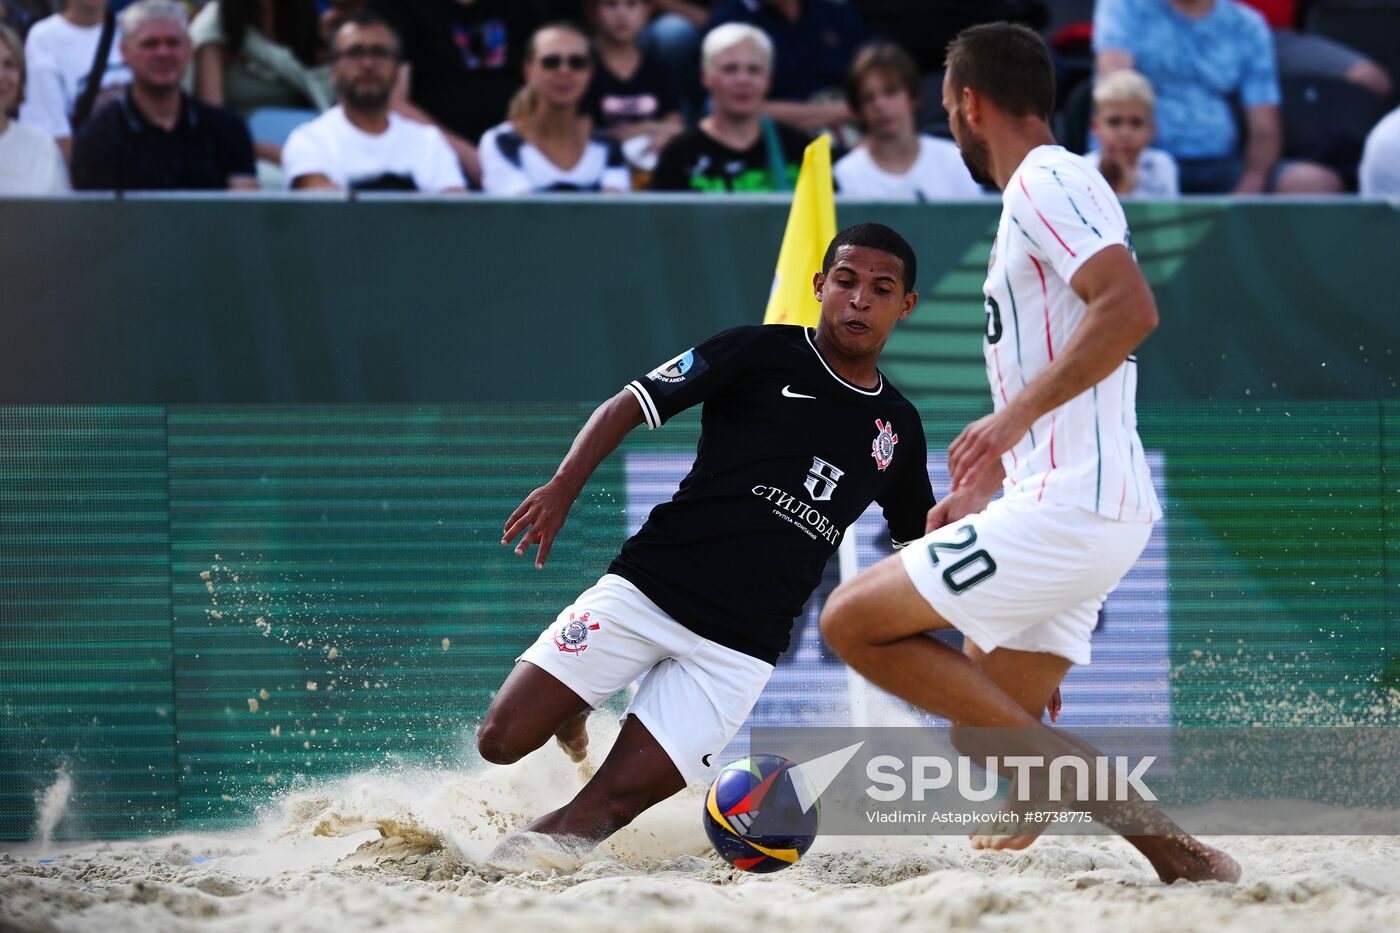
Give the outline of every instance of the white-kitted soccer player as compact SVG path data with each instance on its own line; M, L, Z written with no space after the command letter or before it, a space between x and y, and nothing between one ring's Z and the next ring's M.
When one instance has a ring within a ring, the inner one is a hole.
M842 657L869 680L960 727L1022 727L1050 743L1068 743L1039 722L1070 665L1090 662L1090 638L1101 603L1140 556L1160 512L1135 424L1136 359L1130 354L1158 323L1154 299L1135 262L1123 210L1102 175L1083 159L1056 145L1048 124L1054 104L1053 67L1042 39L1024 27L999 23L967 29L951 44L942 95L954 137L974 178L1002 190L1004 205L985 280L985 358L995 412L967 426L949 447L950 494L929 512L926 536L837 588L822 614L823 635ZM1151 826L1149 835L1126 831L1163 880L1234 880L1240 871L1232 859L1184 834L1155 808L1135 804L1114 828ZM1035 839L1035 827L973 837L980 848L1023 848ZM966 636L963 655L924 633L952 627Z

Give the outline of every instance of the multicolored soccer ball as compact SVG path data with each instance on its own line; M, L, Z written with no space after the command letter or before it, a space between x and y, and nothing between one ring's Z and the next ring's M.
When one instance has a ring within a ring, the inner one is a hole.
M815 840L819 822L819 803L808 790L805 778L792 762L779 756L756 755L724 765L711 785L706 797L703 821L707 834L718 853L729 863L740 870L757 873L771 873L795 864ZM812 805L804 811L803 800Z

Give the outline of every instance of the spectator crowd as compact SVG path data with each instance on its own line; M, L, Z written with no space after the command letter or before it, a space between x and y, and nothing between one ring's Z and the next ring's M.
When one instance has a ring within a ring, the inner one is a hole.
M1400 110L1394 111L1395 63L1306 27L1349 0L400 0L0 0L0 194L58 194L72 190L205 190L282 187L292 190L480 191L505 196L567 191L734 193L786 191L795 183L808 140L823 132L834 139L837 191L859 198L922 201L974 197L982 193L950 140L941 106L942 50L958 30L978 22L1012 18L1042 30L1057 57L1062 142L1089 157L1121 197L1172 197L1178 194L1400 194ZM1400 47L1400 0L1380 26L1375 48Z

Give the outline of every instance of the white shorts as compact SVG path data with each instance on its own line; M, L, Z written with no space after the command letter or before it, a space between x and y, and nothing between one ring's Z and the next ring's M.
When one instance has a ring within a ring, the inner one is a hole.
M567 607L519 658L545 670L595 708L645 674L625 713L636 715L666 752L687 782L703 781L723 763L715 760L748 716L773 671L773 665L695 634L667 615L629 581L608 573Z
M1140 556L1151 534L1151 524L1114 521L1077 507L1039 505L1027 495L994 500L983 512L958 520L906 546L901 552L903 564L917 590L940 615L986 653L1001 648L1050 653L1082 665L1090 662L1090 639L1102 603Z

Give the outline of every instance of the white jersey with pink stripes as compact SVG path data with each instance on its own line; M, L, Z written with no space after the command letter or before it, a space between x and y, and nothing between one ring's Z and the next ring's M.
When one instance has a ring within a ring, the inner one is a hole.
M1089 162L1059 146L1046 145L1032 149L1010 179L1003 196L1004 205L984 287L987 327L984 352L995 409L1000 410L1054 360L1080 325L1087 307L1068 284L1082 265L1102 249L1117 244L1131 245L1126 219L1114 192ZM1132 355L1101 382L1037 420L1030 431L1004 457L1008 495L1028 495L1041 502L1082 507L1112 520L1154 522L1161 515L1136 427L1135 398L1138 364Z

